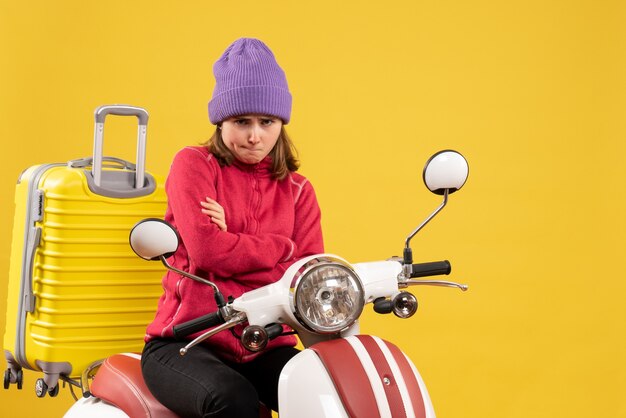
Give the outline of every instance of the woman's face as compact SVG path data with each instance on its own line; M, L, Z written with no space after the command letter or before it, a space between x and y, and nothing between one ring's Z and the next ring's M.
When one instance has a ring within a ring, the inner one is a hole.
M263 160L271 151L275 145L281 132L282 122L279 118L263 115L243 115L230 118L222 122L221 129L221 135L224 143L238 160L247 164L256 164Z

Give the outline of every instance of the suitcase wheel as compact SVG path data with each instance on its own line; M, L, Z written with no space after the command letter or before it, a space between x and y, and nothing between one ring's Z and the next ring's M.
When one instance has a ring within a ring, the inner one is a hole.
M51 388L48 387L43 378L39 378L36 382L35 389L36 395L41 398L45 397L46 393L48 393L50 397L56 397L59 393L59 386L58 384Z
M56 397L59 393L59 384L58 384L53 388L48 390L48 393L50 397Z
M41 398L45 397L45 396L48 391L48 387L44 380L45 379L40 378L36 380L35 388L35 392L37 397Z
M23 373L21 369L16 372L16 375L15 382L11 382L11 377L12 373L10 368L5 371L3 385L4 389L8 389L9 388L11 383L17 383L17 387L20 391L22 389L23 377Z

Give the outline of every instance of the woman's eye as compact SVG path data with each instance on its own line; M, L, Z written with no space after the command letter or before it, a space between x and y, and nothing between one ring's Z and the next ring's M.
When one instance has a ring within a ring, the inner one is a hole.
M247 119L237 119L236 121L235 119L235 124L240 125L245 125L249 122L248 121Z
M272 119L262 119L261 122L262 125L267 126L268 126L274 123L274 120Z

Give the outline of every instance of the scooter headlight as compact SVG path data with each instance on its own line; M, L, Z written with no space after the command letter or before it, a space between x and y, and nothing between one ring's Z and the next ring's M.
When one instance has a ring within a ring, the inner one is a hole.
M328 259L317 259L302 268L292 286L292 308L300 323L311 330L320 333L336 333L352 325L358 318L363 310L364 302L364 293L362 284L356 273L351 267L340 260Z

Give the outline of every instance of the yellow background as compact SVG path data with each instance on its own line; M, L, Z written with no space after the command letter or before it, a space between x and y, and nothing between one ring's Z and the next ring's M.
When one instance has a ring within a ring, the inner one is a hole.
M0 136L3 159L0 180L0 282L4 283L8 270L14 184L21 170L36 163L62 161L92 154L93 109L100 104L127 103L146 107L150 111L148 169L166 175L172 155L181 147L203 141L212 133L205 109L213 88L212 65L229 43L241 36L260 37L273 49L285 71L295 100L289 130L300 151L303 172L314 183L321 204L327 249L354 262L381 259L401 253L404 238L440 201L420 184L423 162L439 148L461 150L470 162L470 177L465 189L451 197L450 206L412 241L416 260L451 259L454 279L471 284L469 293L439 288L415 288L421 304L417 315L409 320L366 314L362 329L395 342L409 354L426 380L438 417L626 417L626 306L624 158L626 83L626 7L622 1L533 0L513 2L490 0L353 2L349 1L80 1L2 1L0 5ZM72 403L66 390L57 399L38 400L32 391L36 375L27 372L24 390L0 391L2 416L57 417ZM111 120L106 132L105 152L134 160L134 122ZM0 332L4 332L5 286L0 286Z

